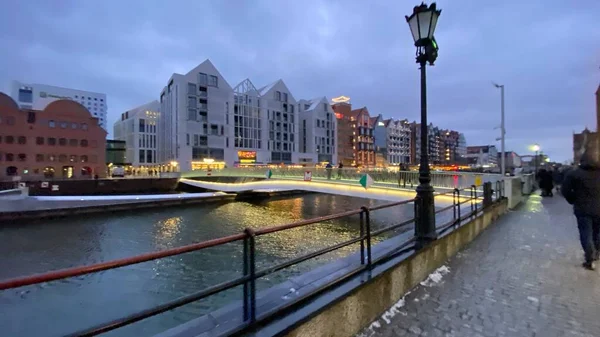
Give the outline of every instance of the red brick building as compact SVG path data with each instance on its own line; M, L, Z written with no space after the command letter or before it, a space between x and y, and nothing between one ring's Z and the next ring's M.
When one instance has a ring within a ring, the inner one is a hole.
M9 180L16 176L20 176L22 180L85 178L91 178L95 175L106 177L105 151L106 147L106 131L98 125L98 119L92 116L86 108L77 102L69 100L60 100L50 103L43 111L29 110L20 110L16 102L6 94L0 92L0 180Z
M348 102L340 102L332 105L332 108L335 114L337 121L337 148L338 164L341 163L345 166L348 167L355 165L354 150L353 122L351 120L351 104Z
M376 162L374 136L374 124L377 117L371 118L366 107L353 110L348 97L341 96L337 98L334 98L332 108L335 113L338 122L337 125L338 130L337 137L338 162L342 163L346 166L371 167L376 167Z

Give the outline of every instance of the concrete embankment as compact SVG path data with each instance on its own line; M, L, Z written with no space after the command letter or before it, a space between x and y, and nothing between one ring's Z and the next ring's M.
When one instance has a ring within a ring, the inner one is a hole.
M21 220L39 219L87 214L124 211L162 207L184 206L198 204L226 202L251 199L281 197L308 193L303 191L292 190L288 191L273 191L265 190L238 194L218 192L175 194L141 195L73 196L46 196L14 197L12 193L0 197L0 222L9 224Z

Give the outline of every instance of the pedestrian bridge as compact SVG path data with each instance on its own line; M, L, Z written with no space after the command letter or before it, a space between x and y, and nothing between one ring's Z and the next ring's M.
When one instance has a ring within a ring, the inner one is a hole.
M262 168L234 168L211 171L193 171L182 174L180 183L208 190L233 193L298 190L391 201L409 200L415 197L415 189L418 184L418 172L410 171L397 171L393 172L380 170L338 169L327 170L322 168L278 168L269 170ZM437 193L447 195L436 198L443 206L452 202L452 196L450 192L456 188L461 189L467 189L474 185L480 186L485 182L490 182L494 184L500 179L500 175L467 173L454 173L432 172L432 184L435 188ZM373 184L367 188L360 185L359 179L367 173L373 180Z
M183 177L179 182L187 185L214 191L218 191L231 193L254 192L269 192L297 190L341 195L382 200L393 201L409 200L415 197L416 192L399 188L373 187L366 189L357 183L355 184L332 181L305 181L289 179L267 179L255 181L235 183L227 183L212 181L185 179ZM448 196L448 202L452 201L451 196Z

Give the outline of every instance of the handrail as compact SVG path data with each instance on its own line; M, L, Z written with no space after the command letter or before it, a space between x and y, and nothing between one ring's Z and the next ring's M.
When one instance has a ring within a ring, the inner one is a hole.
M371 231L371 213L378 210L414 203L415 198L371 207L363 207L358 209L256 230L248 228L242 233L183 246L100 263L86 266L65 269L0 281L0 290L10 289L103 271L182 254L243 240L244 255L244 270L243 276L214 285L202 290L150 308L71 334L75 336L91 336L110 331L196 301L240 285L244 285L244 325L238 330L247 328L258 322L269 319L274 313L257 315L256 310L256 280L260 278L291 266L360 242L360 265L346 274L338 277L330 282L328 286L341 282L348 277L373 266L391 257L415 248L416 237L412 237L393 250L373 259L371 250L372 238L398 229L415 222L414 218ZM255 257L256 246L255 241L258 237L290 229L298 228L326 221L348 217L359 214L360 226L360 235L350 239L297 257L257 271ZM454 226L459 226L462 221L478 214L485 208L476 206L481 199L475 186L461 190L470 192L470 196L462 196L459 189L434 196L453 194L453 204L436 210L435 214L453 210L453 219L435 230L443 232ZM471 201L471 212L461 216L461 205ZM319 288L304 297L315 295L324 288ZM291 308L296 302L286 303L285 308ZM503 197L503 190L494 191ZM295 301L303 301L307 298L300 298Z
M236 234L228 236L179 247L156 252L142 254L132 257L119 259L86 266L63 269L39 274L11 279L0 282L0 290L3 290L68 278L106 270L113 269L167 257L199 250L237 241L244 239L245 234Z

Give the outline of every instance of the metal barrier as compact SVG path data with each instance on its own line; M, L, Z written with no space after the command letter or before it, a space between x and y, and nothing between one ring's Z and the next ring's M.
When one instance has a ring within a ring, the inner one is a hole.
M243 313L244 323L230 332L230 334L239 333L254 328L257 324L266 322L289 310L294 308L323 291L344 281L362 271L367 270L400 254L417 249L415 236L403 242L393 250L374 258L372 252L372 238L407 227L415 222L415 217L387 227L371 230L371 218L373 213L379 210L414 203L414 199L372 207L363 207L359 209L317 218L300 221L288 224L255 230L248 228L241 233L184 246L91 265L54 271L42 274L17 278L0 282L0 290L4 290L69 278L107 270L201 250L233 242L243 241L243 275L238 278L214 285L197 292L145 310L71 334L71 336L91 336L104 333L137 322L238 286L243 286ZM358 267L343 275L293 301L287 302L282 306L268 312L256 313L256 280L291 266L357 243L360 244L360 263ZM357 215L359 219L359 236L351 239L295 258L260 270L256 270L256 240L262 236L286 230L308 226L322 222ZM437 195L452 195L453 202L450 206L436 210L436 216L452 210L451 219L435 229L440 235L452 228L458 228L464 220L477 216L487 205L479 207L483 200L489 198L495 202L503 198L501 192L494 197L489 182L484 189L488 195L481 195L474 185L464 190L455 189L449 192ZM470 202L469 212L463 215L461 206Z
M228 168L219 170L213 169L210 176L261 177L265 178L267 170L271 170L272 175L271 178L293 178L304 179L306 172L310 172L311 179L330 180L348 180L357 181L366 173L370 175L375 183L390 184L403 188L408 188L412 189L419 185L418 179L419 175L419 171L401 171L397 170L391 171L384 169L334 168L330 169L313 167L293 168L288 168L284 167L280 168L251 167L249 168ZM476 180L480 178L482 182L496 182L501 180L502 176L498 174L486 174L462 172L431 172L431 183L433 187L448 188L452 189L457 188L461 189L467 188L473 185L479 185ZM184 178L207 176L207 171L196 170L180 174Z

